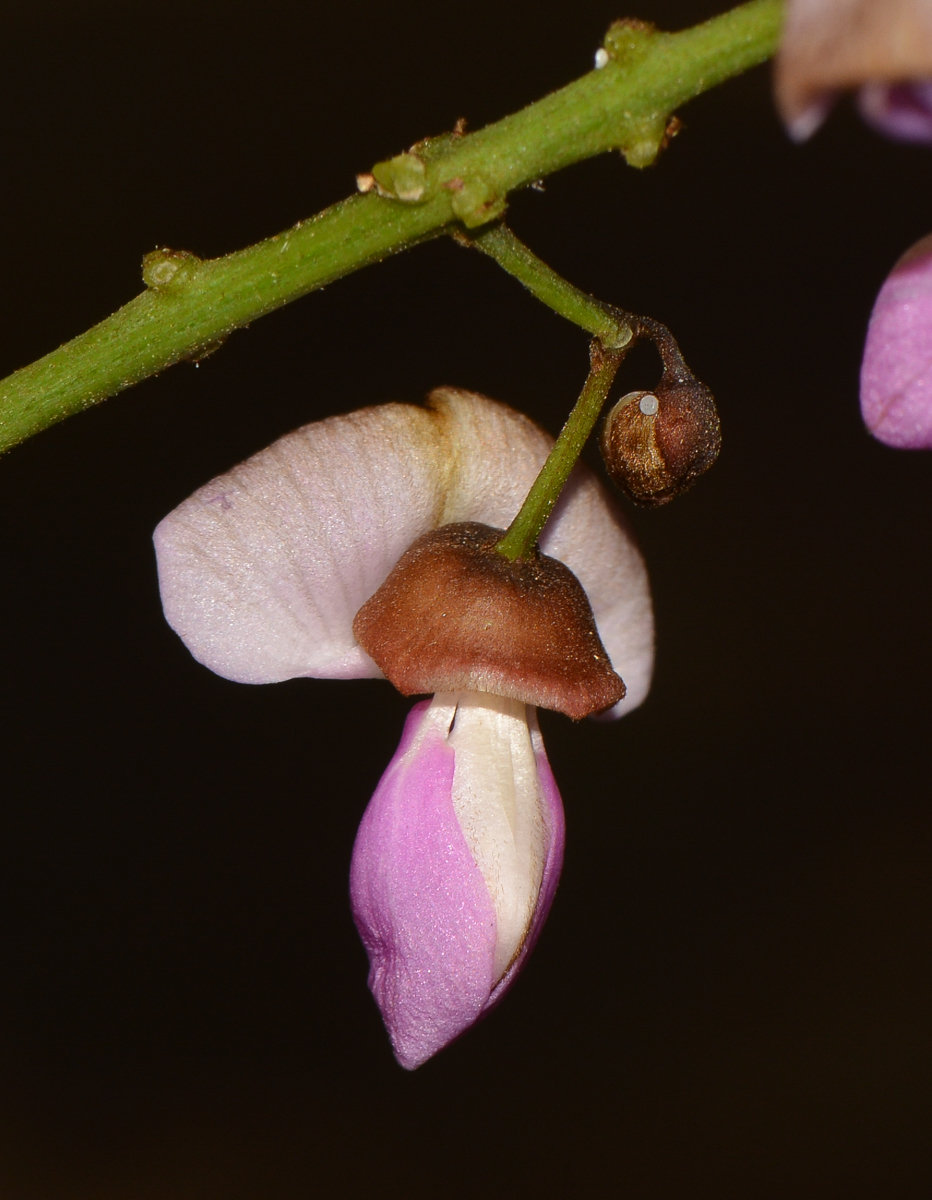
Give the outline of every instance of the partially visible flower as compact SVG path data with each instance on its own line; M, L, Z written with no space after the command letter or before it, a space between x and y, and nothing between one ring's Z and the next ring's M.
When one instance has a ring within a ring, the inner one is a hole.
M515 515L553 442L527 418L493 401L451 388L432 393L428 409L392 403L305 426L201 489L163 521L155 535L165 616L198 660L227 678L259 684L299 676L346 679L381 676L379 668L353 637L353 620L414 543L442 525L473 523L504 529ZM476 692L442 693L412 710L400 745L363 818L354 853L351 886L354 915L371 958L370 982L402 1065L416 1067L489 1009L513 980L538 935L556 889L564 847L562 806L544 752L532 703L508 690L511 698ZM617 716L640 703L649 685L652 663L652 615L645 566L616 507L589 471L578 466L543 533L541 551L567 565L583 586L595 622L594 647L626 681L627 693L606 715ZM463 678L494 678L484 669Z
M839 90L858 89L858 108L866 121L884 135L897 140L932 144L932 0L788 0L782 43L776 60L775 85L777 106L792 138L801 142L820 126ZM897 263L877 296L869 326L861 372L861 407L866 426L880 440L899 448L932 448L932 234L915 244Z
M908 250L898 262L880 290L870 319L861 371L861 404L864 421L875 437L896 448L932 449L932 235L927 235Z
M932 142L932 0L788 0L782 42L776 61L775 84L777 106L792 138L804 142L822 123L839 91L859 89L859 107L866 120L888 136L904 140Z

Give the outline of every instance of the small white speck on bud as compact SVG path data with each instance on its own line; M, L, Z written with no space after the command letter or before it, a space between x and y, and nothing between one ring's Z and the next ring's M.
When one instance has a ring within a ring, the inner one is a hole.
M601 47L596 51L594 61L595 69L602 69L609 63L610 56L607 50Z
M655 395L648 393L643 396L639 402L640 411L644 414L650 416L655 415L659 409L659 401Z

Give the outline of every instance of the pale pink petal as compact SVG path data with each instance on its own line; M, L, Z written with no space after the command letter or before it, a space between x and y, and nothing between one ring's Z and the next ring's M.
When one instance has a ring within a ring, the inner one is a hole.
M860 87L864 83L899 83L932 79L932 0L788 0L781 47L776 60L775 83L777 105L790 133L797 140L804 140L819 126L836 92Z
M192 495L160 524L155 535L163 603L168 620L197 659L220 674L242 682L271 682L297 676L340 678L378 676L378 670L353 639L351 625L357 611L382 582L403 551L420 535L441 524L472 520L503 528L514 518L553 441L527 418L500 403L449 387L433 392L428 409L395 403L317 422L294 432ZM580 466L542 537L541 549L567 562L588 592L604 646L630 691L613 714L635 707L646 693L652 666L652 621L646 568L620 512L588 470Z
M353 639L351 624L357 610L378 587L407 546L439 521L443 501L445 468L435 415L410 405L390 404L327 419L298 429L197 491L160 523L155 534L164 615L198 660L226 678L249 683L274 682L298 676L337 678L381 677L379 670Z
M645 562L618 506L608 494L605 486L584 465L575 469L539 541L542 550L566 563L585 587L601 638L617 673L623 678L627 689L624 699L597 719L618 718L639 705L646 697L652 677L654 657L654 630L653 611Z
M932 235L928 235L913 246L899 261L881 288L875 303L868 330L861 373L861 404L864 421L876 438L897 448L932 449Z

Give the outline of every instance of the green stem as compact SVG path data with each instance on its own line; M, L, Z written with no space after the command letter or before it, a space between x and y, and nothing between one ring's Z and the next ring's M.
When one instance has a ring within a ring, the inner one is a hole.
M0 382L0 451L180 360L204 354L235 329L276 308L357 269L445 231L459 221L471 229L502 215L508 194L570 164L618 148L638 167L652 160L663 143L669 113L688 99L768 58L777 47L783 11L783 0L753 0L694 28L670 35L624 23L608 31L606 65L518 112L473 134L434 139L372 169L381 192L354 196L276 236L223 258L207 261L166 251L148 259L144 276L149 288L96 327Z
M593 340L590 347L591 369L579 398L542 469L517 515L496 547L499 553L511 560L527 558L531 554L565 484L601 412L618 368L626 353L626 348L610 350L602 347L598 340Z
M614 314L610 308L566 281L541 260L504 225L500 224L470 238L461 236L458 240L474 246L495 260L504 270L518 279L535 297L565 318L598 337L604 347L618 350L630 342L633 335L631 328L624 319Z

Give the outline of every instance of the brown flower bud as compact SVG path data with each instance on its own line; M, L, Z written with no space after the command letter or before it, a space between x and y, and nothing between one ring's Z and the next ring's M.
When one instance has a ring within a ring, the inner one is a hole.
M626 687L614 670L602 644L585 591L571 571L562 562L537 552L527 560L509 561L495 549L504 532L482 524L470 522L444 526L419 538L404 554L379 589L357 613L352 630L358 642L402 694L467 691L491 693L565 713L575 719L607 709L624 697Z
M662 505L690 487L715 461L721 446L720 424L712 393L702 384L690 376L672 383L662 381L654 391L634 391L621 398L605 419L600 440L601 451L609 475L624 493L639 504L652 507Z

